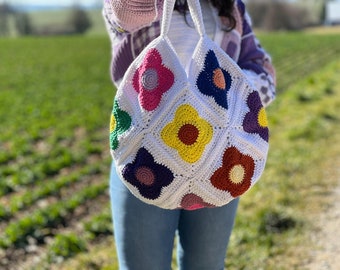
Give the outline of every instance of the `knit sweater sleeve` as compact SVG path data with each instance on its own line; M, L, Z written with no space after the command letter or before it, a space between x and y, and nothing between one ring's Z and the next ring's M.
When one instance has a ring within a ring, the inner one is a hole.
M110 14L109 20L111 24L116 26L117 30L120 32L133 32L150 25L152 22L156 21L160 18L162 5L164 0L104 0L104 10L106 14Z
M276 92L276 77L275 70L272 64L271 59L269 55L261 46L258 40L254 34L251 25L251 21L249 16L242 1L238 0L237 2L240 13L243 20L242 25L242 34L240 54L238 60L238 64L247 76L252 85L258 90L263 104L264 106L268 106L275 98Z

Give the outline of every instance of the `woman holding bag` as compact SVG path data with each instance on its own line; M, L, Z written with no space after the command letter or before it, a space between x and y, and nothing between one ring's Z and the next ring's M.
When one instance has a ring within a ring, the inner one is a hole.
M176 233L178 234L177 253L178 266L182 270L224 270L224 263L229 239L233 226L238 203L238 198L223 206L219 207L198 209L193 211L180 209L170 210L147 204L135 197L119 179L114 165L112 164L110 188L115 238L120 270L164 270L171 269L172 252ZM258 90L263 105L267 106L275 97L275 72L268 55L260 46L252 31L249 17L241 0L200 0L206 34L228 54L242 70L254 88ZM133 61L151 41L160 35L163 0L105 0L103 13L112 44L112 56L111 73L113 82L118 88L126 71ZM187 66L193 51L199 39L188 10L188 3L184 0L177 0L174 9L168 34L183 67Z

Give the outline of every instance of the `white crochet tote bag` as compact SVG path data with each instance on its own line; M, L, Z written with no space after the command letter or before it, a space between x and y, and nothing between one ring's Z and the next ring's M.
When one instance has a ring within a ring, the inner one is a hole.
M110 147L117 171L121 179L131 192L142 201L167 209L185 209L192 210L205 207L216 207L224 205L244 193L258 181L264 169L268 150L268 131L266 114L257 91L251 87L242 71L232 59L216 44L205 33L199 0L188 0L189 8L196 29L200 35L200 39L193 53L191 62L187 71L183 68L170 41L167 37L175 0L165 0L160 36L148 45L129 67L115 96L110 126Z

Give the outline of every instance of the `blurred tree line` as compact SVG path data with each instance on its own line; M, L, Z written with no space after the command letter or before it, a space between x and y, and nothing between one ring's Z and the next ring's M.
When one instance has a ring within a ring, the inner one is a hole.
M313 0L297 0L293 2L290 2L282 0L247 0L247 9L251 16L254 27L270 31L281 30L299 30L311 26L324 24L326 5L332 0L321 0L317 1Z
M33 25L31 17L29 13L17 11L7 3L2 3L4 4L0 4L0 36L9 36L12 28L14 28L14 30L17 34L22 36L29 35L43 35L66 34L83 34L91 27L92 23L86 11L82 7L78 5L74 5L68 15L65 22L62 26L48 25L41 28L37 27Z
M309 26L324 24L325 16L326 4L333 0L297 0L293 2L282 0L244 0L247 5L247 9L251 16L254 27L270 31L281 30L299 30ZM6 3L0 4L0 37L10 35L10 30L11 26L15 28L15 32L19 35L42 35L65 34L83 34L93 25L88 14L80 5L76 4L72 7L65 22L62 26L50 24L42 27L33 25L30 14L17 11ZM102 2L98 0L98 4ZM10 26L10 21L12 22Z

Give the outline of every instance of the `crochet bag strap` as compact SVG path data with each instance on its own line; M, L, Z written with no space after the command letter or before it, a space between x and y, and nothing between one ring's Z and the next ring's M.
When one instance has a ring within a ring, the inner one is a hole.
M205 30L201 8L199 1L200 0L187 0L188 5L189 7L189 11L192 17L194 24L196 30L202 38L205 34ZM176 0L164 0L163 9L163 13L161 27L161 34L159 34L163 37L166 37L168 33L171 22L172 15L174 8L174 7Z

